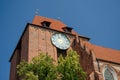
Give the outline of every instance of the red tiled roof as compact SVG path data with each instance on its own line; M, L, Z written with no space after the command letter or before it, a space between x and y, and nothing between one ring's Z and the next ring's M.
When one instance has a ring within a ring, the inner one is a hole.
M107 48L99 46L94 45L86 41L83 41L83 43L89 50L93 50L93 51L95 54L96 58L103 60L109 61L117 63L120 63L120 51L118 50L114 50L110 48Z
M38 16L36 15L33 20L32 23L33 24L41 26L43 25L41 23L45 21L52 23L50 24L50 28L56 30L64 32L63 28L67 26L68 25L66 25L60 21L58 20L53 19L44 17L42 16ZM72 34L77 34L73 31L72 29Z

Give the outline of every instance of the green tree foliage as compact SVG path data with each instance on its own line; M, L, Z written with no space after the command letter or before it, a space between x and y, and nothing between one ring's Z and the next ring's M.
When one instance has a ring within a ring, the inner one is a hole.
M70 51L68 52L66 57L64 57L61 55L59 56L61 57L59 57L57 62L54 62L54 61L49 55L44 53L40 53L38 56L34 57L32 61L28 63L29 62L24 61L20 62L20 63L17 67L18 71L17 72L21 79L22 77L22 80L85 80L86 75L84 71L82 69L79 62L79 57L75 51Z
M61 80L85 80L85 73L82 69L79 62L79 58L78 54L74 51L70 51L70 53L69 51L67 55L64 59L61 55L58 59L58 66L57 67L59 74L61 74L62 77Z

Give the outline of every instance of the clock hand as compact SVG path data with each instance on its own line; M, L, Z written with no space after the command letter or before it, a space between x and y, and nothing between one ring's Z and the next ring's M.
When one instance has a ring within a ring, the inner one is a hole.
M59 40L61 37L60 33L58 36Z

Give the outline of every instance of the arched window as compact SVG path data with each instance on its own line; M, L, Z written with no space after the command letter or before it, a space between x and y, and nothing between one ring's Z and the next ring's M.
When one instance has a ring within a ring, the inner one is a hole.
M117 78L117 74L116 73L111 67L107 66L106 66L103 71L104 80L119 80Z

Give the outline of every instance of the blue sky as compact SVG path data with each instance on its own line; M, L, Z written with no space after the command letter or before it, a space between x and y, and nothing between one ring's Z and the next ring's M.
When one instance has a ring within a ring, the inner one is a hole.
M120 0L0 0L0 54L1 52L0 61L0 79L3 80L9 80L10 63L8 62L11 55L24 29L27 22L31 22L35 15L36 8L37 9L39 9L39 15L51 18L58 19L59 16L61 18L59 19L67 25L74 28L74 30L80 34L81 35L86 36L91 38L90 42L94 44L106 47L115 49L120 50L120 4Z

